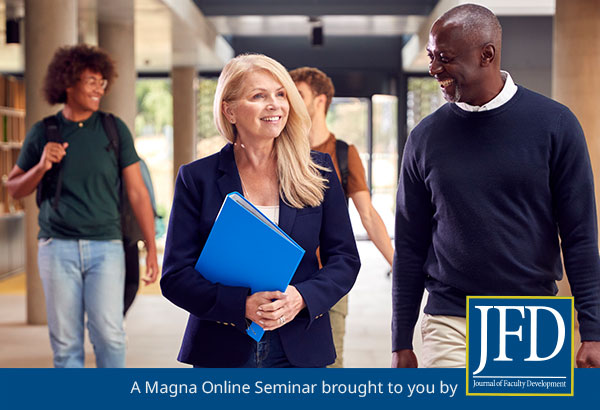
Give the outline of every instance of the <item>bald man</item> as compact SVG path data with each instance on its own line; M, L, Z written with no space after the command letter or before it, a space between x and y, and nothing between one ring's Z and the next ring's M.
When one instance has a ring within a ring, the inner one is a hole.
M417 367L418 363L412 349L413 332L425 288L429 293L421 329L423 342L422 363L423 367L465 367L465 308L467 295L496 295L551 296L557 293L556 281L562 278L561 248L566 272L575 300L582 343L576 359L579 367L600 367L600 268L593 177L584 134L576 118L567 107L515 84L508 73L500 70L501 38L502 29L495 15L484 7L467 4L452 9L440 17L432 26L427 47L430 60L429 73L437 80L448 103L426 118L412 131L406 144L398 188L393 276L392 367Z

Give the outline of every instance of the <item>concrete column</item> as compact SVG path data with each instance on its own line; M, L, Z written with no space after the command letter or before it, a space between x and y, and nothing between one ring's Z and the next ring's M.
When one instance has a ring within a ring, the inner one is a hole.
M98 46L107 51L116 64L117 77L108 92L101 101L101 109L119 116L127 125L132 134L135 134L135 119L137 108L135 90L135 84L137 76L135 65L134 40L134 13L133 0L105 0L98 3Z
M189 66L183 67L173 67L171 75L172 79L173 107L173 177L175 181L179 167L192 161L196 158L196 68Z
M26 95L26 126L29 130L34 123L46 116L55 113L59 108L55 106L51 106L40 96L47 67L57 47L76 44L77 38L77 0L25 0L25 73ZM27 324L46 324L46 313L44 295L38 272L37 259L38 209L35 202L35 195L30 195L25 200L26 281L27 287Z
M600 10L597 0L556 0L556 9L554 21L553 72L553 98L570 108L580 121L586 137L595 179L597 208L600 204L600 118L597 107L597 91L600 87L600 77L594 72L594 68L600 66ZM559 285L559 294L565 296L571 295L570 287L564 279Z

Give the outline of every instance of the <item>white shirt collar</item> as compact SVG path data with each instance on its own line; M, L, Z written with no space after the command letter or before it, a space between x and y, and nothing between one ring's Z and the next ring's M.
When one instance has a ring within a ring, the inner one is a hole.
M487 103L481 106L475 106L465 103L461 102L457 102L456 105L460 108L465 111L474 112L478 112L490 110L497 108L501 106L510 100L516 93L518 89L511 77L509 73L505 71L501 71L501 74L505 82L504 86L499 94Z

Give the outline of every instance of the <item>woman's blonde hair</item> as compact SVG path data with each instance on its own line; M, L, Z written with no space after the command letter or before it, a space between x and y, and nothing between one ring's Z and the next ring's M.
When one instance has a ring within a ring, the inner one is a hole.
M282 132L275 140L274 146L277 164L277 174L279 181L279 193L282 199L290 206L297 208L318 206L323 200L327 180L320 175L320 170L330 171L328 169L315 163L310 156L310 145L308 135L311 125L311 121L304 103L295 85L287 71L280 63L269 57L259 54L242 54L229 61L223 69L219 77L213 107L215 124L218 130L229 142L234 143L236 138L236 127L228 121L223 112L223 102L232 102L239 99L244 88L243 83L247 74L251 72L265 71L272 75L284 87L289 103L289 112L287 122Z

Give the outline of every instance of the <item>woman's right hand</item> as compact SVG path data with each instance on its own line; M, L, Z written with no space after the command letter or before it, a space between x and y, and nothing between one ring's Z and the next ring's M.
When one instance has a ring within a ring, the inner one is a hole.
M278 322L274 324L270 323L274 321L269 320L269 324L265 325L265 319L260 312L259 307L273 302L275 300L284 299L288 297L285 293L278 291L265 291L263 292L257 292L247 297L246 302L246 318L260 325L267 330L272 330L283 325ZM275 326L271 329L271 325Z
M39 164L45 172L52 168L53 163L59 163L63 159L66 154L66 150L69 144L67 143L48 142L44 147L42 155L40 159Z

